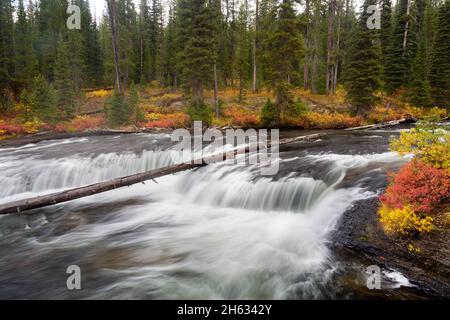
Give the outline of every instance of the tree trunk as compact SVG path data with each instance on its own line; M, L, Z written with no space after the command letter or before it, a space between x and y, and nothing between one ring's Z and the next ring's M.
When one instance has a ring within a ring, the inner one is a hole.
M334 35L335 31L334 26L336 0L331 0L329 4L328 17L328 25L327 48L327 60L326 65L327 63L326 74L326 93L328 96L331 92L331 82L333 78L333 69L334 69L333 65L332 56L334 53Z
M257 93L257 53L256 55L257 47L258 27L259 4L259 0L256 0L255 7L256 5L255 12L255 31L253 43L253 78L252 89L253 93Z
M303 64L303 86L305 90L307 90L309 86L309 65L311 58L310 60L309 46L310 48L309 40L310 34L309 36L310 30L310 0L306 0L305 2L305 6L306 24L305 45L307 50L308 50L306 54L305 60Z
M217 74L217 70L216 63L214 63L214 99L214 103L216 116L217 118L220 116L219 111L218 92L218 85Z
M407 4L406 19L404 34L403 43L403 54L405 53L405 49L406 49L408 33L409 23L410 4L410 2L411 1L407 0Z
M335 46L336 52L333 75L333 84L332 89L333 93L336 93L337 85L338 68L339 64L340 45L341 27L341 22L342 4L342 0L338 0L339 2L337 5L337 9L336 13L337 17L337 33L336 38L337 36L336 43L336 48Z
M143 42L143 38L141 34L140 45L140 83L143 84L144 82L143 65L144 57Z

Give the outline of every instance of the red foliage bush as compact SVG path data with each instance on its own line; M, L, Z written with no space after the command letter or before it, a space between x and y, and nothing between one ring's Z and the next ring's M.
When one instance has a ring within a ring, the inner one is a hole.
M78 116L68 122L62 122L58 123L54 126L53 130L57 132L80 132L89 129L95 129L100 127L104 125L105 121L104 117L88 116Z
M25 133L25 130L23 126L19 124L11 123L0 123L0 131L4 132L11 135L21 134Z
M330 113L326 112L322 113L311 111L299 118L293 119L288 119L288 124L291 125L296 126L307 129L339 129L359 126L363 124L363 119L359 117L353 117L349 115L345 114L337 113Z
M162 119L160 120L155 120L147 122L144 126L147 128L175 128L177 123L177 121L173 119Z
M151 119L145 123L144 126L146 128L177 128L184 127L188 121L188 116L184 113L179 112L171 114L150 114L145 117Z
M250 127L259 126L260 122L259 115L251 113L250 111L239 109L241 108L235 107L231 107L227 109L224 112L223 116L227 119L230 124L239 126L244 127Z
M402 208L406 205L411 205L415 212L426 213L430 213L441 203L449 200L450 194L450 174L448 170L444 169L438 169L430 165L421 162L417 160L414 160L403 166L398 173L392 176L392 182L385 192L380 198L381 202L391 208Z

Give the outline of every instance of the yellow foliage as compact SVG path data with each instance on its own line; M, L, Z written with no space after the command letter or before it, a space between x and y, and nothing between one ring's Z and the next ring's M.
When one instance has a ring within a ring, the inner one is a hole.
M411 206L406 206L400 209L398 208L390 208L384 204L378 209L379 221L382 225L385 232L391 235L406 236L416 232L420 233L426 233L432 231L432 217L428 216L422 218L415 213Z
M408 244L407 248L410 253L421 253L421 251L420 247L416 246L415 246L412 244Z
M408 104L404 107L406 113L410 114L416 118L419 119L423 119L430 118L430 117L442 119L446 117L448 113L447 109L435 107L431 108L423 108L412 106Z
M160 113L150 112L152 113L147 113L145 116L145 120L149 121L153 121L162 119L164 116L164 115Z
M0 136L3 135L4 135L8 132L5 130L1 130L0 128Z
M88 98L97 97L105 97L110 95L111 94L111 90L100 89L95 91L87 92L86 95Z
M30 134L32 134L38 132L43 125L44 124L40 121L36 119L33 119L35 120L25 122L23 125L23 126L25 133Z
M383 107L381 106L377 106L372 110L368 116L368 120L371 122L377 123L391 121L400 119L404 117L403 113L396 109Z
M440 129L413 128L410 132L401 132L399 138L392 140L390 145L392 150L402 154L412 153L423 161L437 168L443 168L450 169L450 132Z

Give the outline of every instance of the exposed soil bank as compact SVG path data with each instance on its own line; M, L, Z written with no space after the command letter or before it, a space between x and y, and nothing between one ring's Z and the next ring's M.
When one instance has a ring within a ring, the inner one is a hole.
M332 237L337 253L343 255L354 254L364 260L381 268L392 269L399 271L407 277L411 283L418 286L426 297L450 299L450 234L448 225L438 225L433 232L415 243L421 247L421 254L412 254L407 251L405 242L395 239L391 239L385 235L377 220L378 199L376 197L359 201L346 211L339 222L335 232Z

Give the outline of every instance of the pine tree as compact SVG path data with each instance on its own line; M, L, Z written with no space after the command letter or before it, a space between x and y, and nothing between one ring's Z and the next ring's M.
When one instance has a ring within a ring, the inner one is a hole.
M163 37L162 29L163 25L163 19L162 6L160 0L152 0L151 13L150 18L149 41L148 45L149 51L149 65L150 79L155 80L159 78L160 72L159 67L160 59L161 44Z
M392 26L392 5L391 0L381 0L381 15L380 36L381 48L383 64L383 71L387 68L385 59L387 55Z
M20 88L24 88L31 84L32 80L35 76L37 71L37 60L35 51L33 45L32 28L30 20L27 16L24 6L23 0L19 0L18 6L17 19L15 31L15 40L16 48L15 50L16 54L15 58L16 80Z
M438 26L434 45L431 71L430 76L431 90L433 101L436 105L449 108L450 106L450 26L450 1L446 0L444 4L439 9L439 15Z
M31 102L32 112L33 116L46 122L53 122L58 119L57 110L57 95L52 85L49 84L42 75L37 75L39 76L35 77L33 82L30 100Z
M275 107L276 111L275 125L279 126L284 115L288 115L290 107L293 103L290 91L292 85L291 80L299 71L296 67L298 64L298 60L302 58L304 54L303 39L298 24L293 6L293 1L289 0L283 0L278 10L277 15L278 19L275 28L268 38L266 60L270 87L274 90L276 97Z
M210 15L210 11L205 0L179 0L180 5L179 10L181 24L184 25L185 30L181 35L186 40L184 49L182 53L182 68L184 84L190 91L193 105L203 106L203 90L207 83L211 83L213 66L213 48L211 36L212 29Z
M46 0L38 2L37 19L38 36L37 43L37 52L39 64L39 72L49 81L53 81L54 77L54 70L58 40L61 34L65 35L68 30L66 26L66 12L68 4L68 0Z
M418 23L418 46L417 52L414 59L411 71L410 81L407 95L410 102L417 106L430 106L431 102L430 92L431 88L429 79L430 75L430 56L434 33L433 27L434 14L429 1L425 1L423 7L417 8L422 11L419 16L423 17Z
M99 32L96 22L92 17L89 1L85 0L77 0L76 4L80 5L81 13L81 39L82 49L79 54L81 59L80 63L82 64L83 80L85 86L97 86L101 84L103 79L104 66L102 57L103 55L102 49L100 45Z
M249 18L248 3L245 1L241 6L239 12L236 25L237 34L236 39L236 60L235 62L239 80L239 101L242 101L245 93L247 82L250 72L250 41L249 37L248 28Z
M57 57L55 63L55 67L54 71L55 77L54 85L57 95L57 104L60 111L64 118L69 119L73 117L75 113L75 93L74 84L71 75L70 62L70 58L67 44L66 44L61 37L58 44L57 53Z
M169 10L168 23L164 31L164 37L163 44L161 52L162 58L162 65L161 70L163 82L164 85L170 87L176 87L176 69L177 61L176 42L175 44L176 37L176 33L173 8L172 5Z
M413 34L411 31L412 16L410 12L411 0L399 0L396 9L393 25L392 32L389 38L389 43L386 48L384 58L384 80L386 90L391 93L403 86L408 82L409 71L415 53L414 48L414 43Z
M353 108L354 113L360 115L366 115L377 100L375 93L380 87L381 61L381 50L377 30L367 28L366 24L370 15L367 12L367 6L376 4L376 0L365 0L360 15L356 31L354 35L354 41L350 50L346 71L346 79L347 97Z
M12 80L15 76L14 53L15 53L14 42L14 32L13 13L14 9L11 0L2 0L0 3L0 110L5 110L10 108L12 104L12 92L15 88L15 85Z

